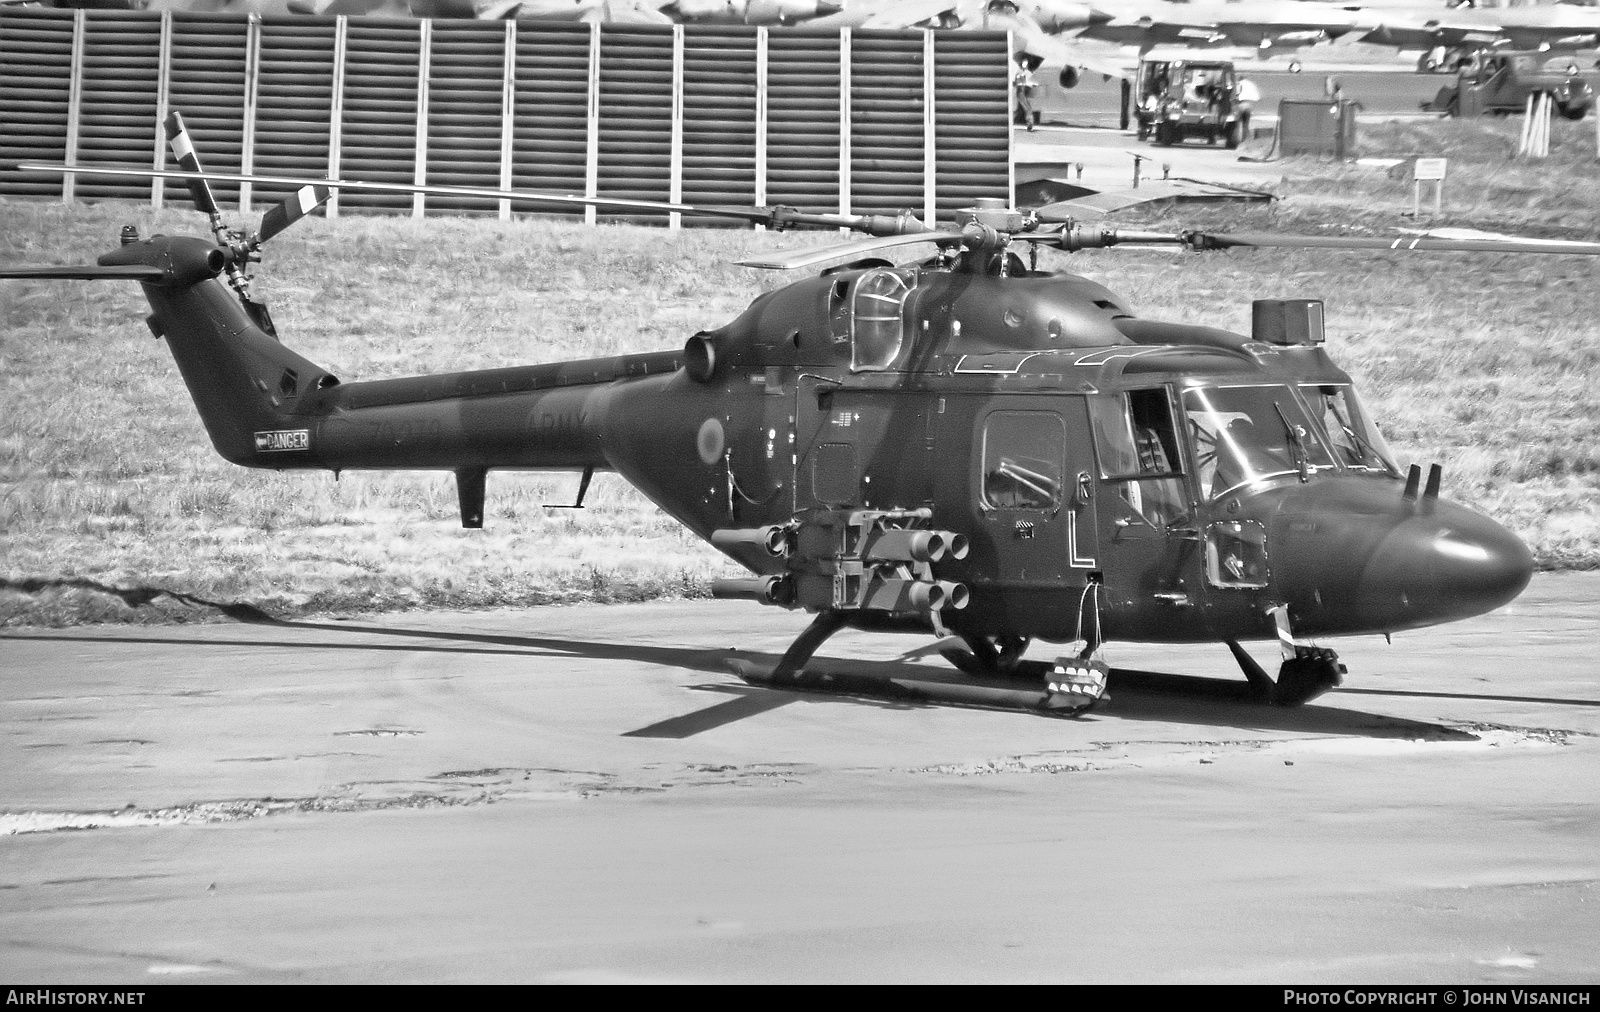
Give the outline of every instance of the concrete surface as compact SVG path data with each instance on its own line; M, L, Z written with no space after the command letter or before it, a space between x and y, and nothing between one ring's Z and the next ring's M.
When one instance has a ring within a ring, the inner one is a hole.
M751 690L722 671L730 644L774 659L804 618L751 605L699 602L296 623L5 631L0 640L0 868L0 976L32 982L249 981L1592 981L1599 975L1600 672L1593 660L1600 575L1543 576L1508 610L1459 626L1337 644L1352 669L1345 689L1292 712L1184 696L1116 692L1106 708L1080 720ZM1112 645L1115 665L1238 679L1224 649ZM924 638L841 634L823 653L885 662L930 645Z

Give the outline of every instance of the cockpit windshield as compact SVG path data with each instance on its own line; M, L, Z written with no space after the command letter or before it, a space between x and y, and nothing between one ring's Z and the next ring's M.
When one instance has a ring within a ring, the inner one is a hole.
M1312 431L1299 404L1287 386L1244 386L1187 389L1183 395L1201 495L1215 499L1241 486L1277 476L1335 467L1332 459L1319 438Z
M1370 421L1353 388L1347 384L1306 384L1299 389L1339 463L1348 468L1398 475L1399 471L1392 454L1375 425Z

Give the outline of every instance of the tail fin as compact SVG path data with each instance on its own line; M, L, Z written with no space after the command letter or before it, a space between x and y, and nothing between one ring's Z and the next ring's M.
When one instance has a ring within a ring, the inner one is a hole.
M302 466L312 462L301 455L259 457L257 452L303 448L310 416L302 403L306 394L337 384L338 379L266 334L219 280L218 246L201 239L160 236L127 245L100 258L102 266L143 265L164 270L161 280L140 279L153 311L147 321L153 333L167 341L214 446L224 458L241 465L281 467L288 459Z

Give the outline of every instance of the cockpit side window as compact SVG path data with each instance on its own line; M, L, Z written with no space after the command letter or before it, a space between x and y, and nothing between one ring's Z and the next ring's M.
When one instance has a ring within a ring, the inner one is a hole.
M1102 479L1108 479L1130 511L1154 526L1163 526L1178 522L1188 514L1188 506L1181 480L1176 477L1182 469L1171 404L1164 387L1089 397L1091 418Z
M1177 438L1172 417L1171 405L1165 388L1132 391L1127 394L1140 473L1144 475L1174 474L1181 470Z
M1163 388L1130 391L1119 395L1101 395L1090 398L1090 409L1102 478L1159 476L1181 473L1178 443L1167 393Z
M888 369L899 355L904 337L904 303L913 288L915 273L881 268L866 272L857 279L852 302L851 336L852 342L852 371L874 371Z

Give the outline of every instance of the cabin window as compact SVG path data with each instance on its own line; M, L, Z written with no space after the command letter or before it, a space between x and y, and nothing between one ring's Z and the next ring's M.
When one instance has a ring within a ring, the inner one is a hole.
M1170 400L1164 387L1088 398L1101 476L1109 482L1129 511L1153 526L1166 526L1181 521L1189 513L1187 499L1181 480L1175 476L1182 471Z
M852 340L852 371L883 370L889 368L900 354L904 336L904 304L913 287L914 274L883 268L868 271L857 278L852 304L851 336Z
M1065 449L1065 428L1060 416L1052 412L1030 411L1001 411L990 414L985 423L983 443L983 501L990 508L1056 511L1062 502Z
M1399 470L1382 436L1369 419L1353 388L1347 384L1301 385L1301 393L1310 409L1313 421L1318 423L1337 461L1347 468L1398 475Z

